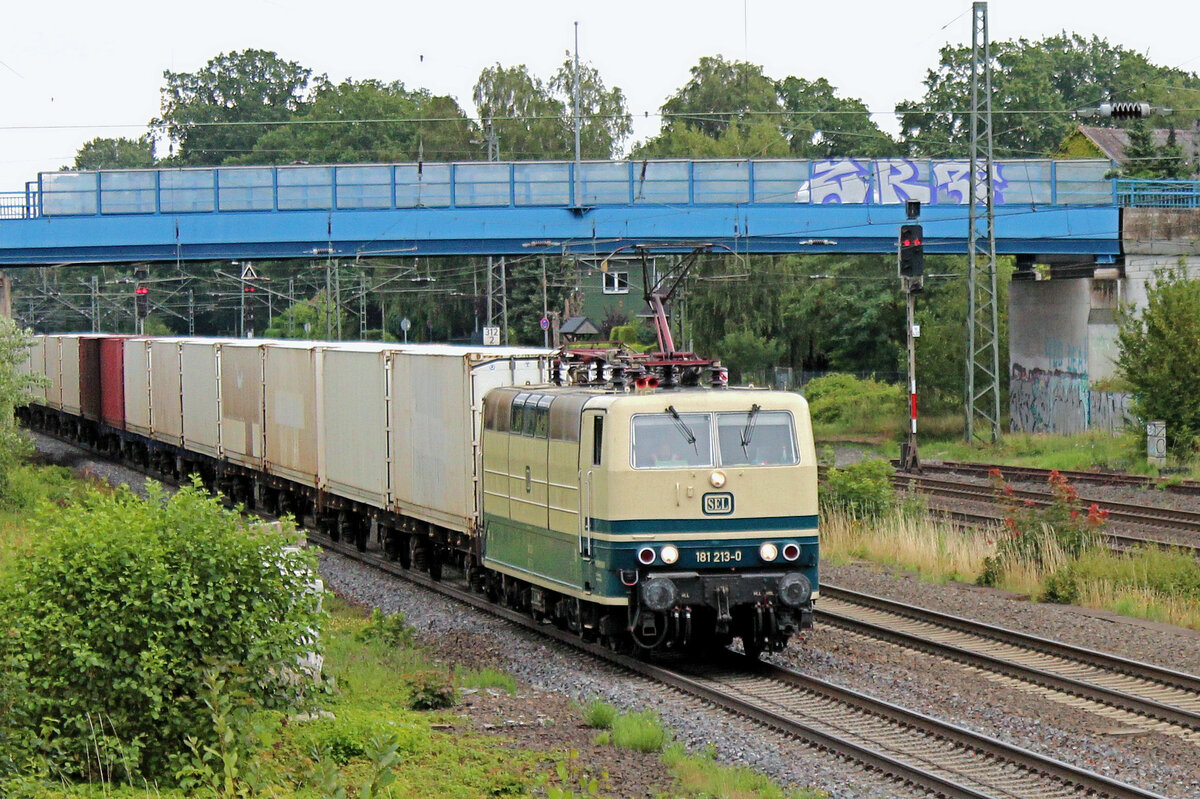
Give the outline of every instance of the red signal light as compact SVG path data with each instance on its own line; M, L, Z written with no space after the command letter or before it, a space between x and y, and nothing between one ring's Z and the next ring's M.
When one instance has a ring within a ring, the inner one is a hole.
M243 288L244 293L251 293L256 292L256 288L252 286L247 286Z
M138 295L148 295L149 291L148 287L142 286L137 286L134 292Z

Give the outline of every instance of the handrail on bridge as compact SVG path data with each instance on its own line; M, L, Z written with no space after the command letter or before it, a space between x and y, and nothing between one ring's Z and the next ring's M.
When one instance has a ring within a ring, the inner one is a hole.
M927 205L963 205L969 195L969 162L961 160L835 158L822 160L756 159L494 162L253 166L44 172L22 192L0 194L0 219L158 214L170 215L257 211L267 212L439 208L472 209L559 207L582 213L599 206L673 205L841 204L892 205L915 199ZM1197 207L1198 183L1193 181L1143 181L1110 179L1112 162L1098 159L1056 160L997 160L993 177L997 204Z
M1117 179L1115 190L1118 205L1122 207L1190 208L1200 207L1200 181L1192 180Z

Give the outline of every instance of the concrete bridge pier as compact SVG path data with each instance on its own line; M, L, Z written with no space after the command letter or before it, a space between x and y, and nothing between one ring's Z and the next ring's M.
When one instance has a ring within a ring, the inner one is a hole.
M1011 285L1009 298L1010 410L1012 432L1069 434L1095 428L1117 433L1131 420L1128 395L1108 390L1104 383L1117 375L1117 307L1138 311L1147 306L1147 287L1161 271L1182 266L1190 276L1200 278L1200 209L1125 208L1122 221L1123 265L1057 265L1018 272Z

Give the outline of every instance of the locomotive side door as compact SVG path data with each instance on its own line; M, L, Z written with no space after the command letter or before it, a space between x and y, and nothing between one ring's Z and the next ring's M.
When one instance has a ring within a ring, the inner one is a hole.
M604 410L585 410L581 419L579 458L579 554L582 559L589 560L593 557L592 538L597 496L603 496L605 459L611 457L610 446L606 444L605 429L606 414Z

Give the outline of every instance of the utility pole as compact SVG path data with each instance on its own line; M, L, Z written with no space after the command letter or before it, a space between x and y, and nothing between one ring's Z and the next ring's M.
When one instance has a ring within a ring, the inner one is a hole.
M984 0L973 2L972 25L971 128L968 211L968 311L966 323L965 404L965 438L968 444L986 434L976 430L976 422L988 429L987 435L993 444L1000 440L1000 395L998 297L994 219L994 208L990 43L988 39L987 4ZM979 184L983 179L985 212L981 221L979 211Z
M99 328L99 299L98 294L99 290L98 283L98 276L93 274L90 281L91 297L92 332L98 332Z
M579 53L578 34L579 24L577 20L574 24L574 72L573 89L574 133L574 160L577 166L581 160L580 131L581 133L580 98Z
M360 268L359 275L360 309L360 333L359 338L366 341L367 315L367 302L366 298L367 294L366 285L365 269Z
M548 319L547 277L546 270L546 257L540 256L542 279L543 319ZM543 327L544 348L549 346L549 331L547 326Z
M188 293L188 322L189 336L195 336L195 314L194 293L194 289L189 286Z
M502 335L505 346L509 345L509 325L507 299L506 260L504 256L499 257L499 266L501 293L500 297L501 303L503 331Z

